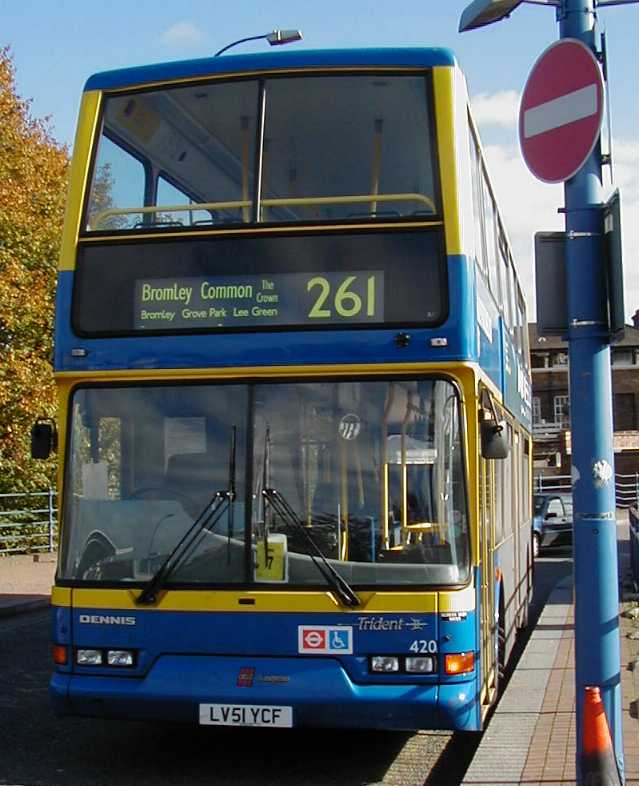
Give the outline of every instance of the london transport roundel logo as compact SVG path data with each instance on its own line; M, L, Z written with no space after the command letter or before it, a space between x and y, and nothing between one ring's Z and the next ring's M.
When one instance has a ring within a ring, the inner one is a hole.
M568 180L578 172L591 154L599 137L603 116L604 90L600 67L592 51L578 39L566 38L554 43L544 51L532 68L522 95L519 117L519 140L523 157L528 168L539 180L549 183L558 183Z
M304 631L303 638L304 647L308 649L323 649L326 645L326 631L314 630Z

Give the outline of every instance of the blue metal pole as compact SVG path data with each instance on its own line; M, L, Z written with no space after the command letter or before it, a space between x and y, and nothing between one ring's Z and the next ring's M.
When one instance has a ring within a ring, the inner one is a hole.
M577 711L577 784L584 786L580 765L583 737L583 706L585 686L599 686L612 736L619 770L623 774L622 710L620 683L620 652L618 622L618 580L612 424L610 353L604 281L601 153L599 142L583 168L565 184L566 257L569 331L572 462L574 513L575 635L575 676ZM564 0L558 11L561 38L577 38L595 52L595 23L594 0Z

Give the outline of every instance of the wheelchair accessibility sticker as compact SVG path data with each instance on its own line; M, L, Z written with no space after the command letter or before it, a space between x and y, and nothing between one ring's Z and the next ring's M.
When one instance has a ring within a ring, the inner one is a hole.
M298 653L303 654L353 654L353 644L352 627L336 626L309 626L303 625L298 627Z

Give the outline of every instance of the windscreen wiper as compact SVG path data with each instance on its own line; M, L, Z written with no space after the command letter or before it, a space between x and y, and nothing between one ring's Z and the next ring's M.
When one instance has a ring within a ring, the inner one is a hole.
M197 517L193 524L168 555L164 562L147 583L136 600L136 604L148 605L156 602L157 591L162 587L169 576L192 548L201 534L214 528L232 500L230 490L216 491L203 510Z
M279 516L286 522L291 524L302 533L314 553L308 554L327 582L333 589L344 606L353 607L361 605L361 600L348 583L332 566L308 532L293 509L285 498L273 488L264 488L261 493Z
M148 605L156 602L157 593L177 566L193 548L201 534L206 531L211 531L217 524L225 511L229 509L229 540L231 536L233 503L235 499L235 458L236 426L232 426L229 465L229 480L227 489L216 491L185 534L171 551L160 567L147 583L136 600L136 604Z

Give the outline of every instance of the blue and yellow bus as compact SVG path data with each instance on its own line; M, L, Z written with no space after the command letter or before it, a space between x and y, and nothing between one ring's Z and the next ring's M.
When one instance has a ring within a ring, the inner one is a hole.
M84 90L75 145L57 291L55 370L59 393L60 547L54 593L52 702L59 714L176 720L205 725L481 729L518 630L526 624L532 577L530 533L530 382L524 301L473 123L463 74L450 51L432 48L294 52L224 57L112 71L90 77Z

